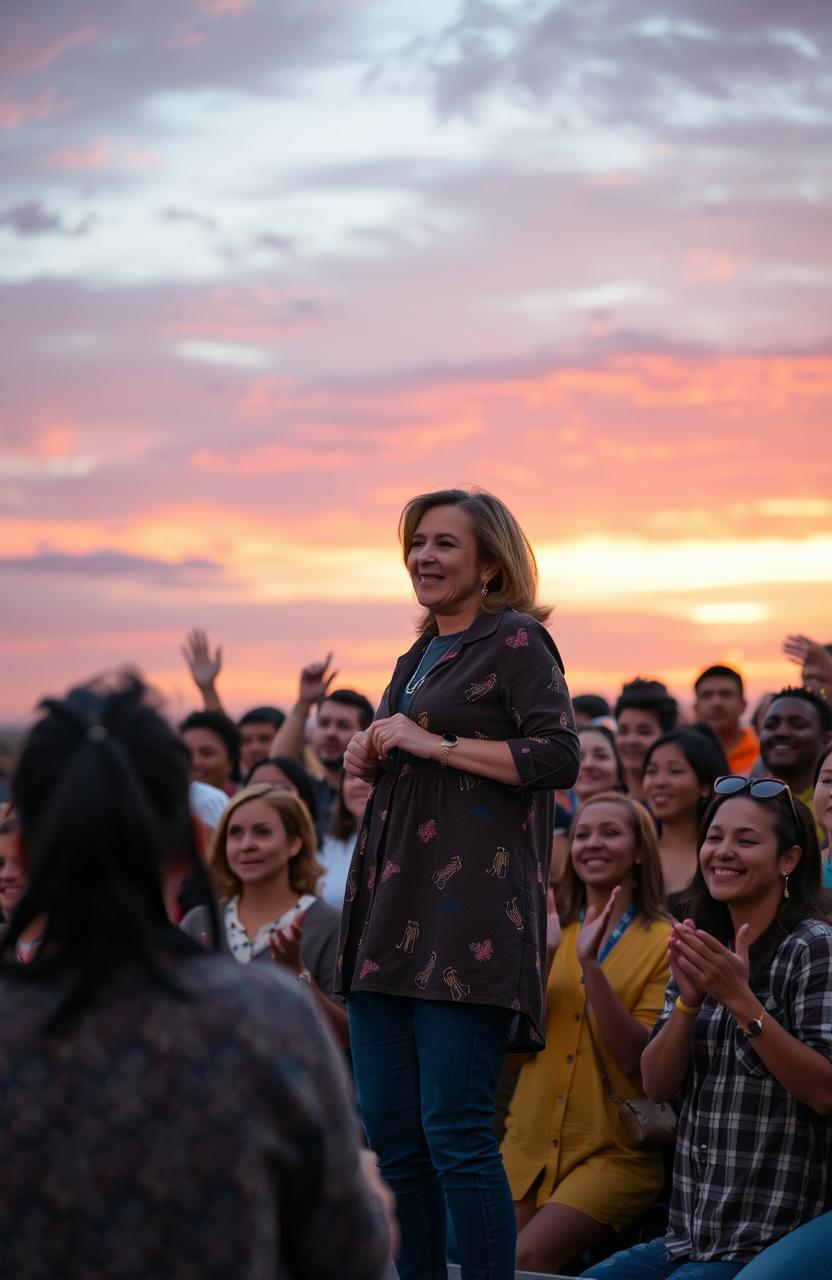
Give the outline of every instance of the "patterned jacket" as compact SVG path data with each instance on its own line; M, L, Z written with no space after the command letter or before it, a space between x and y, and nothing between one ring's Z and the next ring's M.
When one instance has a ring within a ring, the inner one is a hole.
M349 875L340 939L336 991L371 991L423 999L465 1001L514 1009L518 1014L512 1040L513 1046L538 1047L543 1043L545 967L546 898L553 829L554 789L572 786L579 769L579 746L559 652L547 631L529 616L510 610L500 614L481 613L414 694L408 715L431 732L508 742L521 782L513 787L401 752L382 767L360 829ZM379 707L378 719L392 714L429 641L422 636L399 661Z

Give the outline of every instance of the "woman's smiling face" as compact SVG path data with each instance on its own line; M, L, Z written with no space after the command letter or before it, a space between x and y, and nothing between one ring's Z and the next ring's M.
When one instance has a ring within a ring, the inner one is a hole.
M569 854L577 876L586 886L609 892L613 887L632 875L637 861L637 841L625 806L614 801L599 800L585 804L576 817Z
M470 517L463 507L458 505L443 505L428 509L417 525L407 557L407 567L419 604L438 615L459 613L479 602L484 578L488 576L486 564L481 557Z
M708 891L714 899L730 906L746 906L770 898L775 908L783 893L784 877L798 861L791 850L778 855L775 805L753 800L748 796L739 795L729 798L720 805L710 822L699 855L701 871Z

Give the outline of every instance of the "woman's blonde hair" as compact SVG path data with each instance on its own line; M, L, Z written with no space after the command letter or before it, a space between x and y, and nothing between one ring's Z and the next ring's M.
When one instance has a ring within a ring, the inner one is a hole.
M323 870L316 858L317 844L315 829L307 807L301 799L289 790L270 783L254 783L242 789L231 799L214 833L210 857L210 867L220 900L225 901L241 893L242 883L229 866L227 855L227 835L232 815L244 804L253 800L264 800L278 815L290 841L300 839L301 847L289 862L289 881L291 889L298 894L313 893Z
M434 507L450 505L463 507L471 519L474 535L483 558L496 561L499 567L488 584L488 592L481 602L484 612L498 613L510 608L527 614L542 623L546 622L551 612L550 608L537 603L538 571L533 550L515 517L501 500L484 490L473 488L440 490L416 496L406 504L399 521L399 537L406 563L416 530L426 512ZM428 609L423 616L419 628L422 633L434 631L436 627L433 613Z
M671 919L666 906L664 885L655 825L647 809L632 797L608 790L592 796L581 805L573 820L566 868L557 892L559 914L563 925L579 919L587 901L586 888L574 868L571 856L574 833L582 817L591 806L601 803L613 803L625 811L630 829L635 839L635 855L641 859L635 868L636 889L635 902L642 923L646 925L650 921Z

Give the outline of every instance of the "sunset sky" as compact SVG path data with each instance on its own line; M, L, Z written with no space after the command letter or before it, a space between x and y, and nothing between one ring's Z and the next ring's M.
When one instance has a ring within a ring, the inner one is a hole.
M478 483L507 500L533 541L572 691L613 692L634 673L662 675L684 702L696 669L726 659L744 669L753 695L796 678L780 647L789 630L832 641L832 163L832 7L827 0L236 0L41 0L0 7L0 300L3 332L1 721L25 721L38 696L127 660L142 667L168 695L175 715L197 703L178 651L186 630L199 625L225 648L221 693L234 714L254 702L290 702L300 664L334 649L340 682L379 695L395 656L410 644L415 609L394 536L403 501L429 488Z

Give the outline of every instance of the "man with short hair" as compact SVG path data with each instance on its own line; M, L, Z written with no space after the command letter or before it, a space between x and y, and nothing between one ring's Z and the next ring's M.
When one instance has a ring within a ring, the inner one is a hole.
M240 733L240 769L244 782L252 768L257 762L269 756L275 735L285 720L285 715L280 709L270 706L260 706L247 711L240 719L237 726Z
M788 783L793 795L802 800L811 808L815 765L822 749L832 740L832 708L817 692L806 688L785 688L775 695L768 709L762 726L760 742L762 758L768 773Z
M331 671L332 653L323 662L310 663L301 670L298 700L277 732L270 754L290 756L301 759L309 716L313 706L317 706L317 716L309 736L310 745L322 768L323 778L312 778L324 830L329 830L331 813L340 789L344 752L354 734L369 727L375 714L373 706L364 695L349 689L329 690L337 672Z
M741 725L741 718L746 708L742 675L732 668L724 665L714 665L704 670L695 681L694 716L709 725L720 738L732 773L745 775L749 774L759 755L759 742L752 728Z

